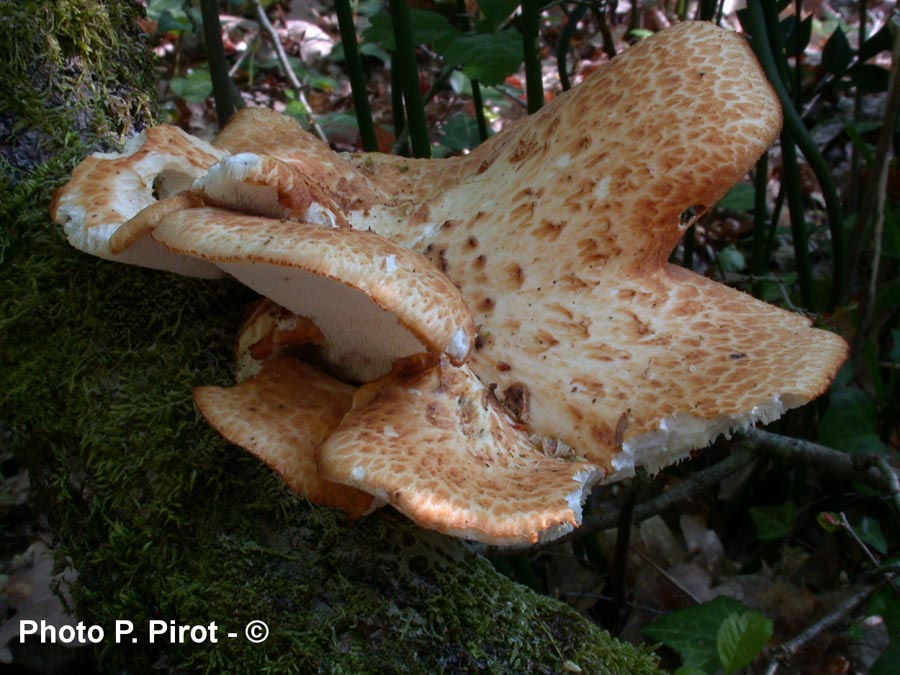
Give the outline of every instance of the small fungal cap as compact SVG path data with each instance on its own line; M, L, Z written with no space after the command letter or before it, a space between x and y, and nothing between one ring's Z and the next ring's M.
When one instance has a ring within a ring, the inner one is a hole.
M474 324L470 311L456 287L424 258L372 232L325 228L321 226L249 216L206 207L177 212L163 220L154 230L152 236L174 252L210 262L248 286L299 316L309 317L324 335L325 358L347 378L365 382L388 373L396 359L424 351L448 355L454 363L463 363L474 345Z
M70 244L81 251L107 259L194 276L208 277L221 276L214 267L196 260L180 258L155 245L148 237L132 237L126 246L112 251L109 240L121 225L158 201L189 188L194 179L206 172L208 167L222 157L221 151L175 127L163 125L151 129L130 139L122 153L95 153L76 167L69 182L57 192L51 205L51 218L62 226Z
M582 460L553 457L542 453L521 427L513 422L467 366L455 367L444 361L431 365L421 359L400 363L389 376L363 386L354 395L353 408L319 449L319 467L323 477L364 490L393 505L419 525L451 535L500 546L522 546L559 537L581 524L581 504L591 486L604 475L596 467Z
M257 376L233 387L199 387L194 390L194 398L202 414L213 427L230 442L247 450L274 470L292 490L306 497L313 503L341 508L354 517L362 515L372 509L374 500L369 494L325 480L318 475L314 449L328 436L351 406L353 389L310 366L290 357L276 357L266 362Z
M325 190L303 175L300 170L270 156L247 152L227 156L211 167L208 172L194 181L191 192L207 205L278 219L292 219L330 227L344 227L348 225L338 205Z

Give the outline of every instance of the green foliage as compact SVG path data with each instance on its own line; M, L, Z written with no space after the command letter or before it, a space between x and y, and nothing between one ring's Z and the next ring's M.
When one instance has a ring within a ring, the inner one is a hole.
M184 77L175 77L170 80L170 86L174 94L188 102L201 103L207 99L212 93L213 87L208 68L204 68L190 69Z
M756 528L757 537L763 541L769 541L782 539L788 536L793 528L797 515L797 510L795 505L792 501L788 501L783 504L772 506L766 506L754 507L750 509L750 516Z
M667 614L643 631L647 635L680 653L684 666L676 672L685 675L695 675L699 673L711 673L724 669L729 674L749 664L762 650L773 635L773 622L760 614L749 610L740 601L727 597L718 597L712 601Z
M449 44L444 53L445 58L450 65L461 66L465 75L488 86L500 84L510 75L518 70L523 61L522 36L515 30L510 29L494 33L474 33L462 35Z
M855 387L846 387L832 391L830 403L823 416L818 437L818 441L824 445L851 453L876 452L884 452L885 446L878 435L878 406L873 396L861 388Z
M774 630L774 625L771 620L756 612L749 611L741 613L732 613L724 621L718 631L716 644L721 663L727 675L731 674L748 665L757 657L772 637Z
M434 11L410 8L410 19L414 44L432 44L440 53L461 33L443 16ZM363 38L368 41L377 43L388 51L395 51L396 47L390 15L385 11L371 16L371 24L363 33Z

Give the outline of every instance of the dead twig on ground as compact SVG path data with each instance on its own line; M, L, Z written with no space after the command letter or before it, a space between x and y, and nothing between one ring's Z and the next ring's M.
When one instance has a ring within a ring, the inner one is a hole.
M276 30L269 19L262 5L260 0L253 0L254 7L261 27L270 38L284 72L295 91L298 99L308 111L310 128L312 132L328 144L328 139L315 118L315 114L306 97L302 84L295 74Z

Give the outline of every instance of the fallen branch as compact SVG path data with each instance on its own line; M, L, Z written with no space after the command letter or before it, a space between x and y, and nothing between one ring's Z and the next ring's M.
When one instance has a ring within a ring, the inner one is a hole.
M735 448L727 458L712 466L696 473L663 494L635 506L632 520L636 524L710 488L763 454L810 466L821 472L845 479L857 481L876 489L889 491L900 511L900 476L883 456L871 454L850 455L806 440L789 437L758 429L747 429L736 439ZM558 543L616 527L620 513L616 510L588 517L578 529L552 543Z
M867 599L878 586L873 585L864 587L858 590L834 610L789 641L775 648L776 655L770 663L764 675L774 675L783 664L791 659L803 647L829 629L843 621L847 616Z
M742 433L743 438L752 443L748 447L785 460L806 464L821 472L841 478L857 481L879 490L891 490L891 481L898 481L896 470L887 465L887 473L881 465L882 456L870 453L852 455L805 440L780 435L758 429L750 429ZM897 483L897 495L900 495L900 483Z
M748 450L741 448L732 453L724 460L706 469L699 471L686 480L661 495L635 506L632 521L638 523L666 510L678 503L716 485L723 479L739 470L754 459L754 454ZM577 530L559 539L555 543L580 537L592 533L609 529L617 525L619 514L616 510L587 518Z

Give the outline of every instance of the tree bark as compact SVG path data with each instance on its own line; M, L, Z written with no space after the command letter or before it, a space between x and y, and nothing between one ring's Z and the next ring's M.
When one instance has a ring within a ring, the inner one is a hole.
M152 106L152 62L137 22L140 7L127 1L34 0L0 3L0 60L6 64L0 89L9 97L0 104L0 179L5 190L0 217L0 422L29 471L56 538L58 559L79 571L72 592L78 617L107 631L97 650L108 670L237 673L276 672L560 672L580 667L584 673L657 673L654 655L614 640L568 607L509 581L464 543L418 528L389 510L352 522L336 510L308 505L249 455L220 439L199 417L192 402L192 386L230 383L232 337L250 292L230 282L189 279L91 258L71 249L47 215L48 201L79 158L97 148L106 149L149 122ZM217 643L164 634L150 642L150 621L170 625L217 626ZM268 639L256 645L244 638L245 627L255 619L268 624ZM134 633L115 643L116 620L133 621Z

